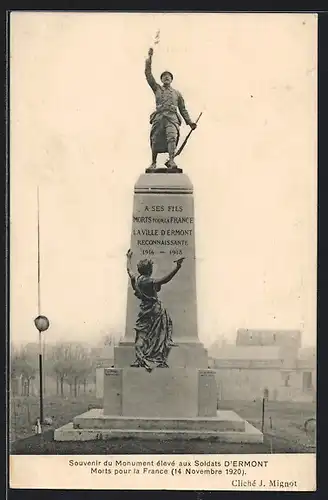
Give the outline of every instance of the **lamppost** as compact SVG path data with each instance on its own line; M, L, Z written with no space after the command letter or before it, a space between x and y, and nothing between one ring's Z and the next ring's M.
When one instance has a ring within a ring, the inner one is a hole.
M39 382L40 404L40 424L42 424L44 419L43 416L43 376L42 341L42 332L45 332L49 327L50 323L47 317L40 314L34 321L35 325L39 332Z
M37 187L37 267L38 289L38 316L34 319L34 323L39 333L39 382L40 404L40 425L42 424L44 419L43 410L43 363L42 356L43 358L42 339L42 332L44 332L50 327L50 323L47 317L41 314L41 278L40 255L40 220L39 197L39 187Z

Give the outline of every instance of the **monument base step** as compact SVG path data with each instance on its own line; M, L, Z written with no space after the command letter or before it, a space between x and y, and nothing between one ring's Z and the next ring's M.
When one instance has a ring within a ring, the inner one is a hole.
M182 430L201 431L204 429L208 431L245 431L245 421L233 411L221 411L214 417L169 418L155 417L138 417L114 416L104 415L103 409L92 409L85 413L74 418L73 421L73 427L77 429L96 429L100 430L104 429L115 430L138 430L167 431L172 430L177 431Z
M117 417L113 418L117 425L120 420L122 428L97 428L92 424L98 425L102 415L101 410L93 410L75 418L74 421L59 428L54 431L54 441L86 441L120 439L128 439L132 438L146 440L209 440L219 442L242 443L263 443L263 434L257 429L232 411L218 411L217 416L207 419L202 418L188 419L164 419L163 424L169 421L177 423L174 428L171 424L169 428L150 428L156 419L142 419L134 419L134 426L130 426L133 420L132 418ZM89 428L77 428L76 425L84 420L84 424L88 418L89 422ZM196 427L192 428L190 420L193 420ZM203 428L198 428L201 420ZM213 426L213 422L217 423L216 429ZM240 430L240 421L244 430ZM104 419L109 423L109 416ZM128 421L129 427L125 427Z

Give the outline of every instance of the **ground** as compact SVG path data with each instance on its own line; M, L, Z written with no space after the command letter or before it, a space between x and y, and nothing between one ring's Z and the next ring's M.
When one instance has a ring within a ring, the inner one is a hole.
M181 454L252 453L303 453L315 451L315 429L312 421L309 425L307 431L303 427L307 420L315 416L315 403L277 402L267 402L265 412L264 443L243 445L194 440L188 441L168 441L152 440L147 441L128 438L108 441L78 442L54 442L52 430L72 421L73 417L86 411L91 408L101 407L101 401L96 399L92 393L81 394L78 398L62 398L55 396L45 398L44 405L44 416L53 418L53 425L45 426L41 435L34 435L33 423L38 416L39 410L39 398L31 397L27 398L19 397L12 398L11 413L10 445L12 454L140 454L145 453L166 454L177 453ZM222 401L218 403L220 408L233 410L261 430L262 418L262 401L256 401Z

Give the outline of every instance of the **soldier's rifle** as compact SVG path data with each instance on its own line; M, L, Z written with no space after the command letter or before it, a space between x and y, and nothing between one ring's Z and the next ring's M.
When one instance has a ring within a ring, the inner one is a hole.
M180 154L186 145L192 133L195 129L191 129L187 135L183 142L177 151L176 150L175 157L179 155L181 155ZM197 124L203 113L204 112L201 112L195 122Z

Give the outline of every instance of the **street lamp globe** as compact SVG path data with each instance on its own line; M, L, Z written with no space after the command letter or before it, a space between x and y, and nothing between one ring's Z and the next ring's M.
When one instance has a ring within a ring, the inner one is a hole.
M50 323L47 317L42 315L37 316L34 321L36 328L40 331L38 332L43 332L47 330L49 328L50 324Z

